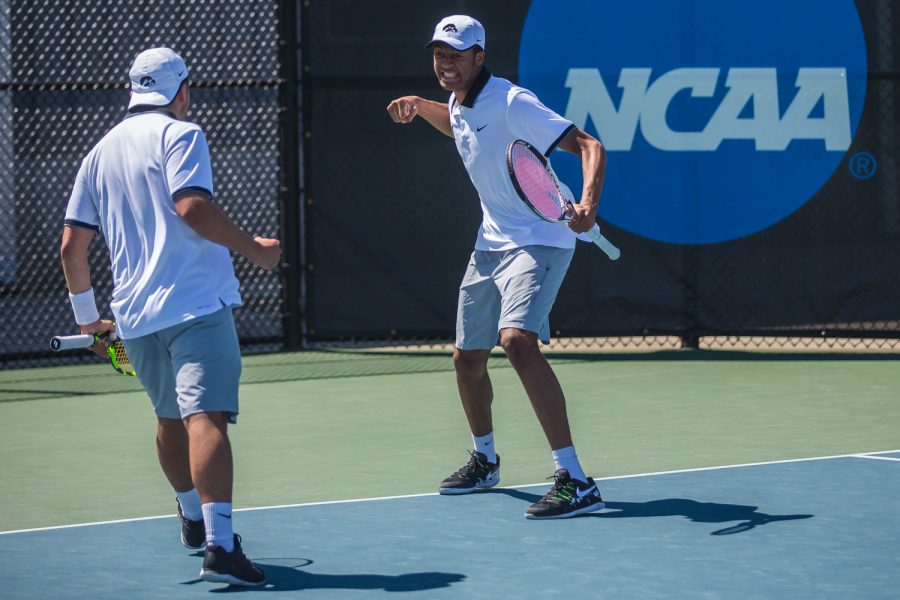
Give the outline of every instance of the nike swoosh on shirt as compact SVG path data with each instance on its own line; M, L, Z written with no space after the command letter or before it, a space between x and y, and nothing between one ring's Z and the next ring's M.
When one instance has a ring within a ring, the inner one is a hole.
M490 124L486 124L484 125L476 128L476 132L480 132L480 131L485 128Z
M226 515L221 513L217 513L219 517L220 516L230 520L232 518L230 515Z

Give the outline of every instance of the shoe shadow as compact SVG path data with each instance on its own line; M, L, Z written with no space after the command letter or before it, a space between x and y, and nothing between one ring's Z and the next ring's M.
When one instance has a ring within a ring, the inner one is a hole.
M264 591L293 591L319 589L381 590L388 592L398 592L419 591L446 588L465 579L466 575L458 573L434 572L421 572L396 575L362 574L319 574L300 569L312 563L310 559L298 559L302 563L298 566L286 566L266 563L264 559L252 561L266 572L267 582L264 586L254 587L235 586L231 585L209 590L214 593L224 593Z
M542 495L534 494L511 488L492 488L480 491L479 494L501 494L525 501L531 504L541 499Z
M731 521L742 521L737 524L711 532L710 535L728 535L742 532L774 522L813 518L812 514L773 515L757 511L758 507L754 506L708 502L699 502L694 500L681 498L670 498L645 502L605 502L607 511L585 515L604 519L674 516L683 516L695 523L725 523Z
M806 519L815 516L810 514L772 515L758 511L758 507L744 505L704 502L681 498L672 498L643 502L627 502L605 501L606 511L585 514L575 518L591 517L608 519L615 518L630 518L676 516L683 516L695 523L725 523L731 521L740 521L737 524L711 532L710 535L727 535L739 533L773 522ZM531 503L538 501L542 496L514 489L493 488L480 493L489 493L502 494Z

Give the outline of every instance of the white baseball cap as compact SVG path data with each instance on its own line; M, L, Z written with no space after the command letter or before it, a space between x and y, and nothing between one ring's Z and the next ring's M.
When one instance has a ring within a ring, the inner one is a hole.
M142 52L137 56L129 73L131 84L131 98L129 104L129 108L140 105L150 105L161 106L169 104L174 98L177 93L181 83L188 77L189 72L182 57L169 48L162 47L149 49Z
M438 42L443 42L460 51L466 50L475 45L485 48L485 30L480 22L466 15L453 15L443 19L435 26L433 38L425 47L430 47Z

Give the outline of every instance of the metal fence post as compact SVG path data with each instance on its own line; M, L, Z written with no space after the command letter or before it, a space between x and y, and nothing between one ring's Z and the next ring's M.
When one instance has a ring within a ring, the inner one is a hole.
M300 348L302 341L301 279L302 275L301 247L303 234L301 225L300 150L298 131L300 122L298 84L298 17L295 0L280 0L279 5L279 25L280 31L279 58L279 135L281 180L279 190L281 210L281 238L283 253L282 265L283 289L283 307L282 318L285 346L290 349Z

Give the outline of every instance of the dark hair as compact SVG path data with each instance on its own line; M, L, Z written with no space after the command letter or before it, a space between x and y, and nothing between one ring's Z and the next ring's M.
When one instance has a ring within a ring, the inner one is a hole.
M154 110L169 109L183 86L185 85L189 85L189 78L185 77L179 84L175 97L168 103L164 105L158 105L142 104L136 105L128 109L126 113L130 114L153 111Z
M176 92L176 96L181 90L182 86L189 85L189 78L185 77L179 84L178 88ZM173 97L172 101L168 104L165 106L170 106L173 101L174 103L175 97Z

